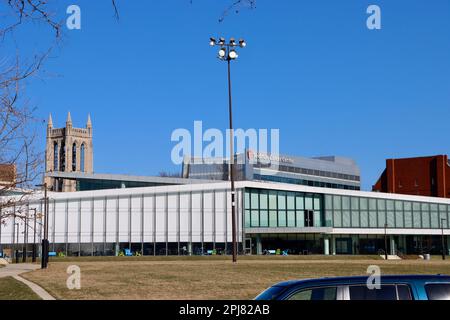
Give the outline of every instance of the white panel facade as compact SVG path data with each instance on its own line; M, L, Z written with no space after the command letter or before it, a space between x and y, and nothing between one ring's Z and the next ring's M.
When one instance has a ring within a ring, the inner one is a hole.
M90 243L92 240L91 233L92 217L91 200L89 199L85 199L87 200L81 201L81 219L80 223L81 229L81 243Z
M108 198L107 201L106 207L107 211L106 216L106 242L111 243L115 243L116 241L117 231L116 227L117 223L117 199L115 198Z
M200 192L197 192L192 194L192 242L200 242L202 241L201 234L201 228L202 230L201 222L202 218L201 205L201 200L202 196Z
M180 196L180 242L189 242L190 240L189 234L190 230L190 193L186 192L187 193L181 193Z
M203 198L203 209L204 213L203 218L204 216L203 223L204 236L203 241L206 242L213 242L214 240L214 235L213 237L214 229L214 205L213 201L214 199L213 195L214 196L213 192L205 192Z
M168 230L168 241L171 242L177 242L178 226L178 195L176 194L169 194L168 197L168 226L167 224Z
M143 209L144 214L144 218L143 222L144 224L143 228L144 232L144 242L153 242L154 228L153 217L154 211L154 207L153 200L154 202L154 197L150 195L146 195L145 194L143 203L144 211Z
M119 242L128 242L130 241L129 236L130 226L129 222L130 218L130 211L129 204L130 206L130 201L129 197L120 197L119 200Z
M156 196L156 242L166 242L165 231L166 208L165 207L166 196L164 193Z
M68 216L67 223L68 237L67 241L71 243L78 243L78 231L79 211L78 209L79 205L79 201L76 199L72 199L74 200L69 200L68 205Z
M215 196L215 212L216 210L215 227L216 232L215 235L215 239L217 243L222 243L226 241L226 218L227 218L225 210L226 210L226 203L225 190L219 190L221 191L216 191Z
M142 239L141 235L142 233L142 213L141 208L142 196L133 196L131 199L131 242L136 243L140 243Z
M65 243L66 241L66 228L65 230L66 222L66 202L64 201L57 201L56 204L55 221L56 225L55 234L55 243ZM29 232L32 232L32 229L30 229Z
M104 240L104 215L105 215L104 211L105 200L100 198L94 200L94 234L93 232L94 240L93 238L94 243L102 243Z

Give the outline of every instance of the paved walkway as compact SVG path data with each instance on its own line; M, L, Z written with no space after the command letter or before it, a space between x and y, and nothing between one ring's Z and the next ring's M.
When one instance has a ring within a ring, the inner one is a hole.
M20 274L36 270L40 268L40 265L36 264L21 263L17 264L9 264L4 267L0 268L0 278L5 277L12 277L17 280L25 284L32 290L40 297L44 300L55 300L55 298L53 297L41 287L36 284L25 279L19 276Z

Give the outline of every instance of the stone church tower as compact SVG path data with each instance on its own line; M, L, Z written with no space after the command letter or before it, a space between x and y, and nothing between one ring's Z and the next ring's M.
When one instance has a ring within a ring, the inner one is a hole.
M53 123L51 113L49 116L47 127L47 133L45 159L45 169L46 173L54 172L75 173L93 173L93 161L92 124L90 116L88 116L87 123L85 128L73 128L71 116L69 111L67 118L65 128L53 128ZM50 190L66 192L76 191L76 182L72 180L60 178L49 177L45 176L45 181Z

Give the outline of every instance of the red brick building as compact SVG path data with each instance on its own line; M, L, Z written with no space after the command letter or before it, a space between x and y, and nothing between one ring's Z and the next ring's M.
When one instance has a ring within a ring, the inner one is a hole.
M386 168L372 189L380 192L404 194L427 196L450 198L450 163L447 155L439 155L435 156L398 159L386 159Z

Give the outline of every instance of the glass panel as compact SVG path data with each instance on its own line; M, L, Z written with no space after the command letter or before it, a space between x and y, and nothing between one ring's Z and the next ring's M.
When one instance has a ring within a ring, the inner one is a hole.
M328 195L325 195L325 209L327 209L325 210L332 209L332 196Z
M297 195L296 198L296 206L297 210L304 210L304 199L303 195L301 196Z
M412 220L412 212L410 211L405 211L404 215L405 221L405 223L404 227L407 228L411 228L413 227Z
M378 226L377 219L377 215L376 211L370 211L369 214L369 226L372 227L376 227Z
M395 201L395 210L398 211L403 211L403 202L401 201Z
M313 208L313 202L312 195L306 195L305 198L305 209L308 210L312 210Z
M388 211L387 214L387 221L388 227L393 228L395 228L395 220L394 211Z
M430 204L430 211L438 211L438 205L436 204Z
M352 197L351 200L351 209L354 210L359 210L359 198L355 197Z
M361 210L367 210L368 208L368 199L366 198L360 198L360 206Z
M321 216L320 211L314 211L314 227L321 227Z
M423 212L425 211L429 211L430 209L430 207L428 203L422 203L421 206L421 208Z
M343 227L348 227L352 226L350 224L350 211L343 211Z
M284 210L279 210L278 213L278 226L281 227L285 227L287 226L286 211Z
M268 211L266 210L261 210L260 213L260 227L268 227Z
M361 211L360 216L361 223L361 227L363 227L364 228L369 226L368 223L368 212L366 211Z
M382 211L377 213L379 214L377 215L378 219L378 227L383 228L384 228L386 221L386 213ZM393 226L389 226L387 227L391 227Z
M421 228L421 215L420 211L414 211L413 214L413 227L416 228Z
M332 227L332 220L333 214L331 210L327 210L325 213L325 226L328 227Z
M304 227L304 210L298 210L296 211L297 223L297 227Z
M319 195L315 195L314 198L314 210L319 211L320 211L321 207L321 197Z
M431 228L440 228L439 217L438 212L436 211L432 211L431 214Z
M276 192L272 191L270 191L269 194L269 209L277 209L277 196Z
M290 227L295 227L296 225L295 215L295 211L291 210L287 212L287 226Z
M386 209L386 201L383 199L377 199L377 204L378 208L377 206L378 211L385 211Z
M371 290L366 286L350 286L349 288L350 296L350 300L397 300L397 296L396 287L393 285L382 285L380 289Z
M249 210L245 210L245 227L248 228L251 226L250 221L250 212Z
M395 227L398 228L402 228L404 227L403 216L403 212L396 211L395 216L396 220L395 223L396 223Z
M293 295L288 298L288 300L336 300L337 287L328 287L326 288L319 288L309 289L303 290L293 294Z
M411 292L409 286L407 285L397 285L398 300L412 300Z
M334 209L340 210L341 208L341 197L339 196L333 196L333 205Z
M257 210L252 210L251 213L251 227L259 227L259 211Z
M333 221L334 225L334 227L342 227L342 220L341 222L342 216L341 211L339 211L335 210L334 213Z
M269 226L271 227L275 227L279 226L277 224L277 211L270 211L269 214Z
M369 210L376 210L376 199L369 199Z
M350 208L350 199L351 198L343 196L345 197L342 197L342 206L343 210L349 210Z
M359 211L352 211L352 227L356 227L356 228L360 227L359 218L360 214L359 216Z
M278 197L278 209L286 209L286 193L284 192L279 192Z
M245 196L245 209L250 209L250 192L247 190L246 189Z
M259 207L259 196L257 192L258 191L253 191L251 194L251 209L258 209Z
M411 202L404 202L404 210L406 211L410 211L412 210L412 206Z
M267 192L263 191L260 194L260 208L263 209L267 209L268 207L268 197Z
M444 283L440 284L429 284L425 285L426 292L429 300L450 300L450 284Z
M290 210L295 210L295 194L293 193L287 193L287 209Z
M430 213L429 211L426 211L422 212L422 228L430 228Z
M386 207L388 211L393 211L394 209L394 201L392 200L387 200L386 203Z

